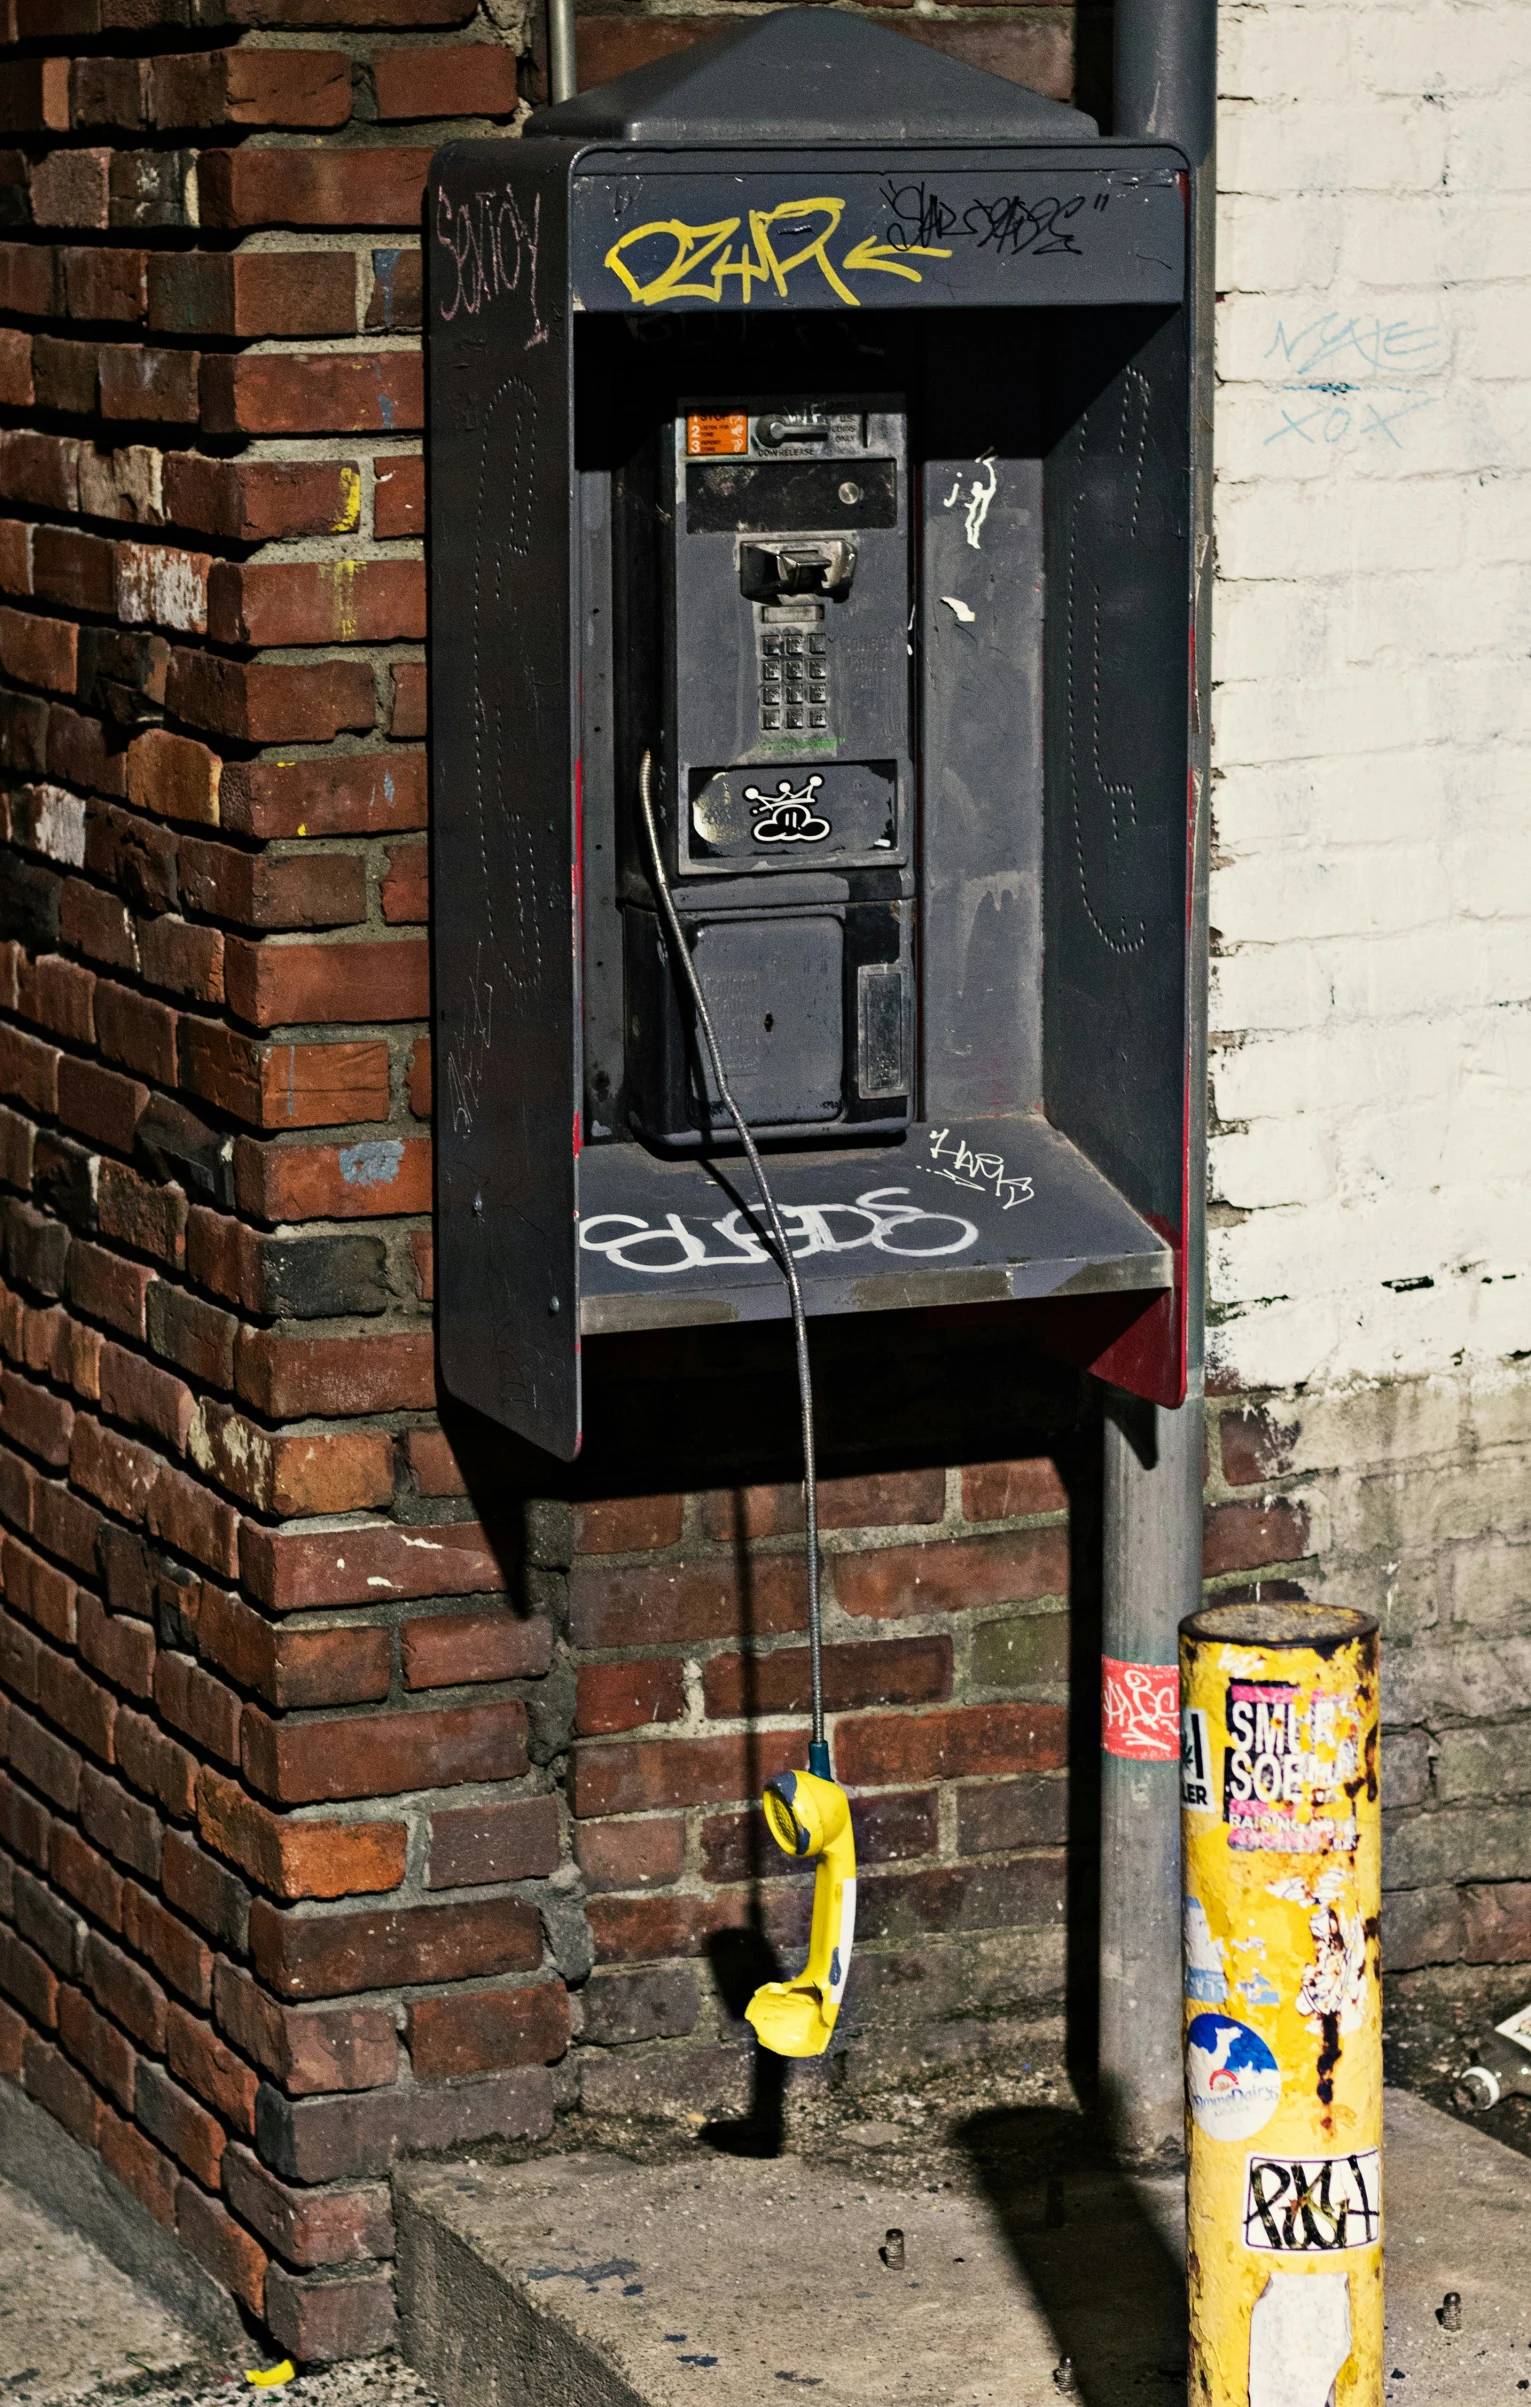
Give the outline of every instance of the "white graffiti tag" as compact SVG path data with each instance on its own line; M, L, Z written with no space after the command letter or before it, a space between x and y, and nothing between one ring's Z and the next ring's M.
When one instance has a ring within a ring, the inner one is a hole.
M976 1151L947 1127L927 1131L931 1162L920 1167L955 1184L991 1195L1006 1211L1034 1199L1034 1182L1030 1176L1008 1176L1004 1155L994 1152Z
M541 318L537 282L540 239L540 193L533 199L529 214L523 209L523 197L506 180L503 185L471 193L456 207L444 188L437 188L435 241L455 259L455 288L449 304L443 297L438 306L442 322L450 323L461 309L475 316L490 302L517 292L525 278L523 301L532 328L521 346L526 351L547 340L547 327Z
M957 1215L932 1213L907 1200L908 1188L890 1187L864 1192L852 1204L782 1205L781 1217L795 1261L868 1249L907 1259L929 1259L961 1253L978 1241L978 1227ZM598 1213L580 1226L581 1249L603 1254L622 1269L650 1276L666 1276L701 1268L731 1268L770 1263L771 1257L745 1212L737 1209L717 1219L691 1220L672 1210L657 1224L630 1213ZM711 1250L709 1237L726 1250Z
M982 530L997 492L997 470L993 455L985 452L974 462L985 474L970 480L967 500L962 500L962 478L958 478L942 504L946 509L962 506L967 545L976 551L981 549Z
M1102 1701L1103 1743L1107 1752L1122 1758L1149 1760L1178 1760L1181 1752L1178 1667L1143 1664L1102 1656Z

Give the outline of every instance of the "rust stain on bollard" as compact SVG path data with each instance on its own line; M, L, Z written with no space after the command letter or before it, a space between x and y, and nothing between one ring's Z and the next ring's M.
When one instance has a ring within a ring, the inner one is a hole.
M1380 1853L1377 1622L1342 1607L1240 1604L1209 1607L1181 1623L1182 1759L1191 2407L1382 2407Z

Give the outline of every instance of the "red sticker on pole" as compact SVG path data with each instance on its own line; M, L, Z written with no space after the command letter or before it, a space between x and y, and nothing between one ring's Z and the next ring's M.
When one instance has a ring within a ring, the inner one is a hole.
M1102 1742L1105 1752L1126 1759L1163 1761L1178 1760L1180 1754L1179 1675L1178 1665L1145 1665L1102 1656Z

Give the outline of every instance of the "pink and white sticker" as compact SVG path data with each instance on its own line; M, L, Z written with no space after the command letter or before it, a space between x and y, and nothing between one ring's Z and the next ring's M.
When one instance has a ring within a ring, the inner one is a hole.
M1181 1753L1178 1665L1146 1665L1102 1656L1102 1742L1106 1753L1133 1760L1178 1761Z

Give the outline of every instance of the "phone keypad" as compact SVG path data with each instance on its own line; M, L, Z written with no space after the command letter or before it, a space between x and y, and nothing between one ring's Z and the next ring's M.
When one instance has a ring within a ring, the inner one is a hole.
M763 732L786 730L820 731L829 729L830 717L827 641L825 634L792 630L762 631L759 642L759 687L760 725Z

